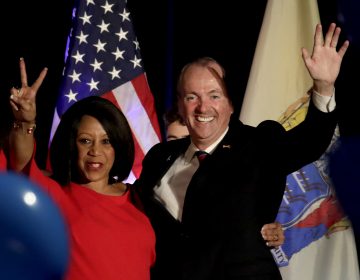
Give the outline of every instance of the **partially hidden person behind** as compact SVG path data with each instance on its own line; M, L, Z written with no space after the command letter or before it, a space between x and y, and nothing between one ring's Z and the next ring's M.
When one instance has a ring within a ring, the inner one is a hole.
M7 160L3 147L0 147L0 172L2 171L6 171L7 167Z
M167 141L179 139L189 136L189 132L186 125L184 121L180 115L177 109L177 106L172 106L164 115L164 120L166 132L166 139Z
M166 140L169 141L181 139L189 136L189 131L177 108L175 103L164 115L164 119L166 131ZM282 226L279 222L273 222L275 223L265 224L261 229L261 233L264 240L267 246L272 247L276 247L280 246L284 243L285 239L284 232Z
M2 171L6 171L7 167L7 163L6 148L8 143L8 139L9 131L11 128L11 127L8 123L9 119L3 116L2 118L2 122L0 124L0 172ZM6 111L5 114L8 114Z
M347 40L337 51L340 28L331 23L323 41L321 24L316 26L313 51L311 56L306 49L302 50L303 60L313 80L313 84L308 112L304 121L296 127L287 131L276 121L264 121L256 127L251 127L240 122L237 116L233 116L233 107L224 80L225 72L221 65L212 58L204 57L185 65L179 76L177 97L179 111L189 131L190 137L157 144L146 154L141 175L136 182L146 211L156 232L157 240L156 244L157 260L152 272L152 279L193 280L210 280L233 279L260 280L281 279L281 275L272 255L261 236L262 226L275 220L285 189L287 175L318 159L330 143L337 121L335 106L334 85L339 72L342 60L349 44ZM197 156L199 152L208 156Z
M93 96L78 101L67 110L62 117L52 141L50 149L50 159L52 171L52 177L45 176L34 161L35 145L34 135L36 112L35 96L47 72L46 67L32 86L28 86L25 62L20 59L21 89L12 88L10 100L15 121L9 136L9 155L8 163L13 170L24 173L44 188L58 204L67 222L71 243L71 253L69 267L64 279L75 280L105 279L110 280L150 280L150 267L155 263L155 235L149 220L141 209L141 204L131 186L123 183L130 173L134 158L134 144L130 128L125 117L113 103L101 97Z

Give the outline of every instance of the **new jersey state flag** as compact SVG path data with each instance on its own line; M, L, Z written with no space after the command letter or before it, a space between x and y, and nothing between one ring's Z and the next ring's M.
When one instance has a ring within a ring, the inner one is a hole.
M160 141L161 136L152 93L149 87L142 63L139 44L135 35L129 12L125 0L77 0L73 12L73 25L69 38L62 84L54 115L50 141L54 134L62 114L73 104L79 100L91 95L98 95L110 100L124 113L131 127L135 144L135 159L132 172L127 181L132 182L140 175L143 157L152 146Z
M288 175L283 198L276 220L282 224L285 235L285 243L280 247L271 251L279 267L284 280L359 280L359 271L354 236L350 222L344 214L338 202L328 175L327 162L327 154L337 144L338 130L336 130L332 143L325 154L317 161L308 165L293 173ZM309 99L307 92L312 87L312 82L301 56L301 47L305 47L312 52L313 41L316 24L320 22L317 4L317 0L268 0L263 22L258 41L240 115L240 120L247 124L255 126L265 119L277 120L287 129L291 129L303 120L307 111Z

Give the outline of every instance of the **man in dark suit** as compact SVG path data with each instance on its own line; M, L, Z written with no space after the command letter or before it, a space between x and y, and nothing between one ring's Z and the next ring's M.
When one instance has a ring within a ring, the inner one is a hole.
M180 139L189 136L189 131L178 111L177 106L173 106L164 116L165 125L166 129L166 140L169 141ZM261 232L263 238L267 246L272 247L277 247L283 245L285 239L284 230L282 229L282 225L278 222L274 222L269 224L266 224L262 227Z
M339 72L341 62L348 45L347 40L340 49L336 50L340 30L332 23L323 42L321 25L316 27L314 48L311 57L304 48L303 53L304 61L314 81L311 100L306 119L294 129L287 131L276 121L265 121L255 128L242 124L237 118L232 116L233 108L224 81L224 69L212 58L201 58L185 66L180 75L178 85L178 101L179 111L189 129L190 137L158 144L149 151L144 160L142 174L136 183L157 236L157 263L153 270L153 279L215 280L228 279L281 279L281 275L273 258L260 233L262 225L274 221L284 192L286 175L319 158L330 142L336 123L334 92L334 84ZM207 152L208 156L200 162L195 155L198 150Z

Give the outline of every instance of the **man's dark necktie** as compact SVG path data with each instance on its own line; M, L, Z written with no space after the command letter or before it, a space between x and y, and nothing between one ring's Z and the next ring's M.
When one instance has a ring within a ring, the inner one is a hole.
M208 157L208 153L204 151L200 150L198 151L196 151L195 154L197 157L200 164L202 163L202 162L206 157L207 155Z

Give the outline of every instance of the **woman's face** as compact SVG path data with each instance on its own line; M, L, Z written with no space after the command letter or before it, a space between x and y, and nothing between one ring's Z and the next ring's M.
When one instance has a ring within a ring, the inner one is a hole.
M78 167L82 183L86 183L104 181L107 185L110 171L114 163L115 157L115 152L110 142L110 140L106 132L100 123L96 118L87 115L83 116L79 125L76 139L76 143L78 154Z

